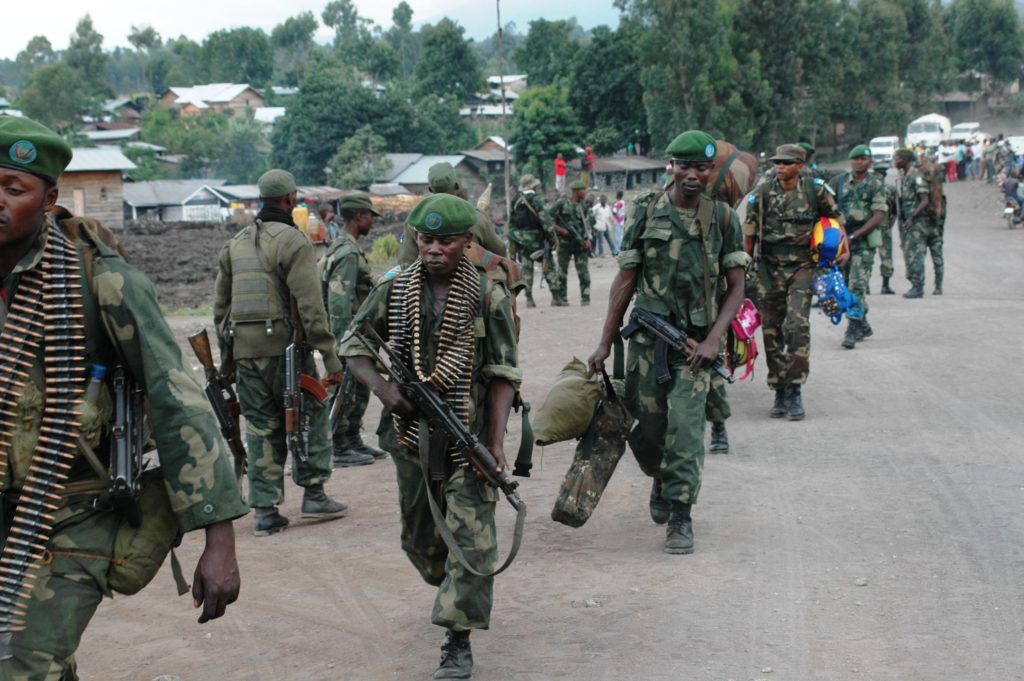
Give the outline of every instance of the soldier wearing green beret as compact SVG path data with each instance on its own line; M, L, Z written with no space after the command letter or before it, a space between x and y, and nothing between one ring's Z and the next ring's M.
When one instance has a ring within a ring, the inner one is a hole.
M900 149L895 153L894 164L902 174L899 189L898 212L900 220L900 237L908 279L912 285L911 290L903 294L903 298L916 299L924 297L925 265L926 255L930 249L934 266L935 284L933 295L941 295L944 271L943 240L945 217L945 198L943 192L943 174L940 168L925 159L918 170L913 167L914 153L908 149Z
M0 542L0 679L78 679L74 656L84 630L104 597L115 591L134 594L155 575L180 533L204 528L207 542L193 577L194 606L203 607L200 623L221 616L240 593L232 520L248 512L218 427L162 315L152 283L95 234L95 222L59 208L57 182L73 152L57 134L27 118L0 116L0 393ZM159 465L141 475L141 497L116 495L111 480L111 445L114 434L113 395L127 395L129 385L144 394ZM134 535L146 556L125 554L126 543Z
M591 281L588 262L591 249L593 229L590 211L585 208L583 203L587 192L587 184L581 180L577 180L570 184L570 197L560 197L552 207L550 213L559 241L557 251L557 285L551 288L553 306L567 306L567 279L570 260L575 263L581 291L581 305L586 306L590 304L590 289Z
M765 352L768 368L768 384L775 392L775 399L770 417L800 420L805 417L801 389L809 374L811 284L816 276L810 246L811 232L820 218L841 218L832 195L824 181L803 172L806 151L800 145L786 144L778 147L771 159L776 176L761 184L750 196L744 225L744 248L748 254L759 257L759 296ZM839 258L842 265L848 257L847 251Z
M456 197L440 193L423 200L408 217L415 231L420 256L398 276L376 286L355 316L352 329L369 323L422 379L430 384L449 405L467 405L460 417L479 437L504 469L503 439L512 401L522 377L517 360L516 329L509 290L476 267L465 254L474 239L469 231L477 218L473 206ZM421 470L418 454L422 432L413 406L403 398L394 382L387 381L375 370L374 353L353 334L342 340L340 351L356 378L374 393L393 417L397 438L389 445L397 470L402 526L402 548L426 582L438 587L431 620L447 630L435 679L470 678L473 664L469 638L470 630L489 628L494 578L471 575L450 553L433 525L426 495L440 487L446 521L467 559L479 572L493 571L497 558L494 515L498 492L479 479L456 452L432 452L431 459L444 458L443 470L430 472L441 477L441 485L428 484ZM443 378L442 367L450 376L461 377L451 381Z
M371 233L375 217L381 217L367 194L360 192L342 197L338 204L344 225L340 235L331 245L319 264L322 290L332 334L339 340L344 336L354 315L375 285L370 267L358 239ZM346 467L373 463L374 459L384 458L385 453L364 443L361 436L362 420L369 402L369 391L361 384L356 383L341 410L333 427L333 461L336 466Z
M290 521L276 510L284 498L284 468L287 456L283 394L286 380L285 351L298 327L306 345L321 352L327 373L323 381L325 387L341 383L342 367L328 323L312 244L292 220L292 210L297 204L297 188L292 174L276 168L260 176L258 186L263 206L253 222L225 244L220 253L214 311L224 375L237 376L239 402L246 421L250 506L255 509L254 534L261 537L285 530ZM308 395L304 401L309 412L308 457L292 461L293 482L305 489L301 509L302 517L325 519L343 517L348 506L331 499L323 489L331 474L331 446L326 405ZM311 350L305 354L302 373L316 378L317 370Z
M843 348L853 349L858 342L874 334L867 318L868 306L867 295L875 251L881 244L881 228L884 224L888 209L886 188L880 177L871 170L871 150L866 144L854 146L848 156L851 162L851 170L832 179L829 184L835 194L837 206L844 219L850 251L850 256L844 273L847 277L849 289L856 295L864 311L863 319L849 319L842 343Z
M692 337L685 352L668 351L669 380L658 381L654 339L641 330L630 338L627 356L626 404L638 422L628 437L630 446L643 471L653 479L650 503L651 518L658 524L668 523L664 551L675 555L693 552L691 505L697 502L703 468L705 409L711 382L711 365L721 351L722 338L743 300L744 270L750 259L743 249L739 219L731 207L704 194L717 156L714 137L695 129L678 136L666 149L672 159L673 183L667 191L649 194L638 199L624 234L618 259L620 269L612 283L607 315L599 344L588 363L601 370L635 292L635 306L660 316ZM725 293L720 299L718 294L724 283Z

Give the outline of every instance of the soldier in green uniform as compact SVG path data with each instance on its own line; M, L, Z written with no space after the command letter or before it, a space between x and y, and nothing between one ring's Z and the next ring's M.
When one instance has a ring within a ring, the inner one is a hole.
M822 217L840 218L830 191L822 180L803 172L805 150L797 145L787 144L779 147L771 159L777 174L751 194L744 224L744 249L751 255L759 248L761 264L759 295L764 347L768 369L768 384L775 392L775 401L770 413L773 418L803 419L805 414L800 387L806 382L809 372L811 285L815 276L815 266L811 256L810 239L814 224ZM846 252L840 264L845 264Z
M913 151L903 147L895 152L895 166L901 173L898 207L900 222L900 235L908 279L912 285L911 290L903 294L904 298L914 299L924 297L925 258L926 250L931 245L936 272L936 288L941 294L942 258L942 231L935 225L930 213L932 187L928 181L912 164L914 157Z
M374 284L370 267L358 242L359 238L368 235L372 229L375 217L381 217L367 194L362 192L342 197L339 207L344 225L339 236L332 244L319 264L323 298L326 304L330 330L337 340L343 337L354 315L368 295ZM369 402L369 391L357 381L338 416L333 435L334 465L343 467L370 464L376 459L385 457L386 453L363 443L361 435L362 421Z
M199 623L221 616L240 593L232 520L247 513L220 431L161 313L153 284L96 236L97 222L68 214L57 206L57 181L73 152L58 134L27 118L0 117L0 420L0 541L4 542L0 576L4 596L0 605L0 677L6 681L77 680L74 656L84 630L105 594L135 592L152 578L181 533L204 528L207 543L194 574L193 603L204 608ZM141 511L145 524L137 539L147 543L145 561L126 554L117 539L131 533L130 514L115 508L108 473L112 418L112 378L122 373L145 393L159 466L143 474ZM28 559L30 579L19 579L18 561Z
M418 205L409 216L409 223L416 231L420 257L401 274L376 286L355 317L352 329L369 322L414 372L452 406L504 469L503 439L513 397L522 379L517 363L516 331L510 294L503 285L490 279L464 255L473 238L468 232L476 217L473 206L456 197L442 194L429 197ZM422 434L414 408L403 398L394 382L384 380L375 370L372 352L353 334L342 341L340 351L357 379L366 385L395 417L396 438L390 450L396 466L402 522L401 546L426 582L438 587L431 620L447 630L435 679L470 678L473 664L469 638L470 630L489 628L494 578L473 576L450 554L434 525L427 501L428 488L417 456ZM493 571L497 557L494 517L497 491L477 477L458 453L450 452L446 460L447 475L443 488L447 524L471 564L481 572Z
M842 346L852 350L858 342L874 334L867 318L868 306L867 295L875 251L881 243L880 227L884 222L888 208L885 185L879 176L871 171L871 151L867 145L861 144L854 147L848 156L851 162L851 170L832 179L829 184L835 195L838 208L843 218L851 254L845 272L849 288L857 297L864 311L863 319L849 319Z
M550 212L559 240L557 251L558 273L557 287L553 285L551 289L553 306L567 306L567 279L570 260L574 261L581 291L581 305L586 306L590 304L590 277L588 261L590 255L592 239L592 227L588 211L582 206L587 192L587 185L580 179L570 184L571 193L569 197L559 197Z
M894 295L895 291L890 287L891 279L894 273L893 254L893 230L896 220L897 188L899 181L899 171L884 165L876 165L873 170L882 178L886 190L887 212L886 219L879 229L881 236L881 245L878 250L880 259L880 269L882 280L881 295Z
M542 197L536 191L540 183L532 174L525 174L519 181L519 194L513 204L509 222L509 241L514 247L515 258L522 268L526 286L525 290L527 306L533 308L535 304L532 293L535 263L533 254L543 250L546 243L549 247L542 260L544 267L543 275L552 291L558 286L557 266L553 260L558 246L558 242L551 219Z
M321 353L327 373L324 385L339 385L343 369L335 351L335 340L329 329L312 245L292 221L292 210L297 203L297 188L292 174L275 168L260 176L258 185L263 206L253 223L242 230L220 250L214 313L224 375L237 376L239 402L246 421L250 506L255 509L254 534L261 537L286 529L289 521L276 510L284 498L284 468L287 456L283 395L286 378L284 353L298 325L307 344ZM310 427L307 458L292 461L292 476L295 483L305 488L301 516L322 519L342 517L348 506L329 498L323 488L331 473L331 446L326 405L307 397ZM302 373L315 377L318 372L311 352L306 352Z
M668 191L641 196L627 225L618 257L620 269L612 283L607 315L599 344L588 363L601 370L630 301L636 293L635 306L660 316L692 337L685 354L669 350L670 380L658 383L655 368L654 339L641 330L630 338L627 356L626 404L638 422L628 437L630 446L643 471L653 478L650 507L653 521L668 524L664 550L673 555L693 552L691 507L698 499L704 455L704 428L707 397L711 382L710 366L721 351L722 338L743 300L744 270L750 259L743 251L739 219L731 207L704 195L716 153L715 138L694 129L678 136L665 151L671 156L674 181ZM727 288L719 306L717 293L723 279Z

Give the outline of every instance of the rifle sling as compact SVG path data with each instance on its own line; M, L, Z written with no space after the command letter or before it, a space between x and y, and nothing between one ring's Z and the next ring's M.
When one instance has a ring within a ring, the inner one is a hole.
M525 506L518 509L511 548L507 557L500 567L491 572L481 572L470 565L458 543L448 526L431 489L431 473L429 468L431 455L430 448L430 438L421 435L418 439L419 443L419 457L422 473L426 487L428 504L436 527L451 554L463 567L468 572L479 577L491 577L501 573L509 567L518 553L522 539L526 514ZM429 433L429 422L425 419L420 419L419 426L419 433L424 434ZM472 470L467 470L466 475L473 475Z

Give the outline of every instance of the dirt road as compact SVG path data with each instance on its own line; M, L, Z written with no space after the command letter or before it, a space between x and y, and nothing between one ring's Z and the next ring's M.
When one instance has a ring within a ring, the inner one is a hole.
M1023 678L1024 570L1024 478L1020 336L1024 326L1024 230L1007 232L995 190L972 182L949 185L950 216L946 238L946 295L911 302L898 296L871 296L873 337L850 352L839 347L842 330L814 314L812 374L804 393L808 416L800 423L771 420L762 359L753 381L732 389L731 454L707 458L701 503L694 509L697 550L689 557L662 553L663 529L650 523L646 509L649 484L627 452L592 521L576 531L549 521L548 514L573 449L565 444L537 452L535 475L522 486L531 511L521 558L497 583L492 631L473 635L477 680L591 681L650 680L901 681L943 678L1000 681ZM337 471L328 489L352 505L350 517L326 524L297 521L299 493L291 485L283 509L295 522L286 533L258 540L251 536L251 517L236 523L243 594L224 619L199 627L187 598L177 598L167 569L141 595L105 601L82 643L79 658L83 679L148 681L164 673L189 681L228 681L429 679L443 632L428 621L434 590L422 583L400 550L393 464ZM550 379L573 354L585 358L596 341L614 265L606 259L593 262L596 307L579 308L576 284L570 284L570 309L549 309L547 291L539 293L540 308L523 311L522 361L527 398L540 405ZM193 569L203 538L194 533L179 552L187 570ZM512 517L503 512L498 530L507 539ZM896 289L908 289L898 260ZM182 333L196 320L174 319ZM871 288L881 288L877 267Z

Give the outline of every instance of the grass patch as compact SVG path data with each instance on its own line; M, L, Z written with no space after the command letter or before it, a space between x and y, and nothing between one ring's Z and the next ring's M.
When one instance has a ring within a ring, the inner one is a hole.
M212 317L213 315L212 306L203 306L194 308L174 309L161 308L164 315L168 317L176 317L199 316Z

